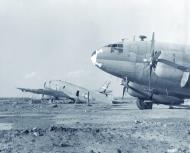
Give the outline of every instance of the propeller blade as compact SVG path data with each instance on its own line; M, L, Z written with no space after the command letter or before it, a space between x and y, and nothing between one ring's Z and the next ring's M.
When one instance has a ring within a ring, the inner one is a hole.
M150 52L151 54L149 68L149 91L151 87L151 80L152 70L154 66L155 68L155 61L157 56L155 55L154 48L155 42L154 35L154 31L152 35L151 45Z
M128 92L128 86L129 80L128 82L127 76L124 80L123 78L121 85L125 86L123 87L122 100L124 98L126 90L126 88Z
M43 93L41 99L44 99L44 95Z
M46 88L46 80L44 83L44 88Z
M150 65L149 80L149 90L150 92L151 85L151 81L152 69L152 65Z
M123 88L122 99L124 98L126 87L124 86Z
M151 57L155 56L154 55L154 48L155 42L154 35L154 31L152 35L151 46L150 50L151 54Z
M161 54L161 51L156 51L155 54L152 59L154 64L155 61L156 63L158 59Z

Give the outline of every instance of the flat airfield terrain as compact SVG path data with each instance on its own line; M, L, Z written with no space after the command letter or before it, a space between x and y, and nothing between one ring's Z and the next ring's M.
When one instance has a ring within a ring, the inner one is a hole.
M168 153L190 153L190 109L185 107L177 107L174 109L168 109L168 106L154 106L153 110L138 110L134 101L129 99L130 103L124 104L92 104L90 107L85 104L65 104L59 103L55 104L49 103L32 103L29 101L15 99L7 100L0 100L0 152L7 153L88 153Z

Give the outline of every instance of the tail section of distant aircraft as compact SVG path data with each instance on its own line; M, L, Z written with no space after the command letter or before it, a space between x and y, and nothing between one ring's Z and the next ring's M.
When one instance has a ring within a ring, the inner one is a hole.
M99 90L99 93L105 94L107 96L112 93L112 90L108 90L109 87L111 83L110 81L106 81L103 85Z

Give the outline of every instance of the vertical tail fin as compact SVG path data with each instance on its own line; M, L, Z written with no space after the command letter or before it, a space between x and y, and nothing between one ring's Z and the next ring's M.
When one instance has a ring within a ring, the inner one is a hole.
M107 89L109 88L109 87L111 83L110 81L106 81L99 90L99 93L105 94L107 97L109 93L110 94L112 91Z

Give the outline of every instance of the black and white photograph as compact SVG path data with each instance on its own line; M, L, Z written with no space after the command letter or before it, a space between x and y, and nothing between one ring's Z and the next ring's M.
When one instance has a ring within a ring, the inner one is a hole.
M190 0L184 0L0 0L0 133L0 153L190 153Z

